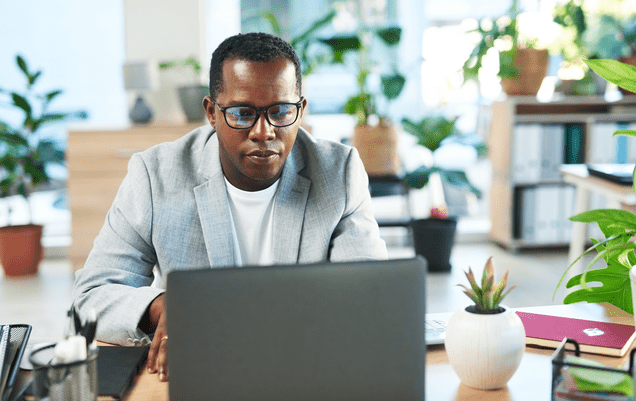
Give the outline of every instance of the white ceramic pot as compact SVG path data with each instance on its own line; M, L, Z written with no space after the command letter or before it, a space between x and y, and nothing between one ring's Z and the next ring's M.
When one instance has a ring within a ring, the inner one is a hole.
M632 301L634 309L633 308L634 313L635 325L636 325L636 266L633 266L630 270L629 274L630 278L632 295Z
M517 314L507 307L502 305L505 311L498 314L475 314L462 309L454 313L448 323L446 331L445 348L451 366L464 384L474 388L488 390L500 388L506 385L517 369L521 361L525 348L525 332L523 324Z

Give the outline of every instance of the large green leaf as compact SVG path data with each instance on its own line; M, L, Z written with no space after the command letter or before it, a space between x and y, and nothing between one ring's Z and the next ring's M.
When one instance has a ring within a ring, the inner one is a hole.
M622 88L636 93L636 67L614 60L599 59L601 60L585 60L586 64L600 76Z
M567 304L584 301L593 303L608 302L633 315L633 309L629 269L624 268L616 259L610 258L605 268L588 271L585 279L587 283L597 283L601 286L582 288L572 292L566 296L563 302ZM566 288L571 288L577 285L581 285L582 273L571 278L566 285Z

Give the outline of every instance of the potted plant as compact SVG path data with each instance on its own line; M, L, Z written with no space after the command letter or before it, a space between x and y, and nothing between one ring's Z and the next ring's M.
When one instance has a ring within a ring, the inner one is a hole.
M488 18L481 19L477 28L472 31L479 39L468 58L463 65L464 82L471 80L478 80L478 75L482 65L483 59L492 48L499 50L499 70L498 75L501 79L502 89L509 95L536 95L546 74L548 65L548 50L534 48L535 41L521 37L518 28L518 0L512 0L511 6L507 14L501 16L492 21Z
M11 108L24 115L21 125L15 127L8 122L0 120L0 140L3 144L0 148L0 198L22 196L27 202L28 220L26 224L12 225L12 217L11 202L6 202L8 209L8 225L0 228L0 261L7 276L35 274L42 256L41 238L42 234L42 225L33 223L31 205L29 198L33 191L50 181L46 166L51 163L64 164L64 151L53 141L42 138L42 131L45 126L51 123L63 121L72 118L86 118L86 112L63 113L49 111L50 103L61 94L61 89L43 93L36 92L34 87L41 75L42 71L31 71L23 57L17 55L16 62L26 81L26 89L21 93L0 88L0 95L4 98L0 104Z
M420 189L429 186L432 203L430 218L413 219L410 223L415 251L427 259L429 271L446 272L451 270L450 256L456 232L457 220L454 216L449 216L443 189L442 182L461 188L468 189L478 197L481 197L481 191L470 183L465 171L454 169L447 169L437 165L431 160L428 164L424 164L412 171L407 172L402 179L411 188ZM461 138L455 126L457 118L449 119L443 116L427 116L418 122L414 122L405 117L402 121L403 129L417 138L417 143L433 152L440 148L443 141L452 138ZM475 146L484 151L484 146L479 145Z
M203 98L209 94L209 88L200 83L201 65L196 57L192 56L187 58L165 61L159 63L159 70L166 70L176 68L188 70L191 76L192 84L181 86L177 88L178 93L182 109L186 116L187 121L190 123L203 121L205 118L205 111L202 105Z
M395 63L381 62L387 58L379 56L376 52L395 49L400 42L401 28L391 27L361 26L355 33L319 40L331 48L333 63L344 63L346 52L357 52L356 71L357 93L349 98L344 105L344 112L355 117L356 121L352 143L357 149L369 175L376 176L396 176L400 168L397 142L399 133L388 116L388 103L400 95L407 79L399 72ZM369 79L372 74L380 75L380 90L370 89Z
M580 284L580 288L566 295L563 302L567 304L583 301L592 302L605 302L610 303L629 313L634 313L634 304L636 289L636 257L633 252L636 248L636 244L631 241L636 235L636 215L628 211L619 209L601 209L587 211L570 217L571 221L583 223L597 223L606 239L592 239L592 245L567 268L560 280L555 290L555 294L570 269L585 255L596 252L595 256L582 273L576 275L569 279L566 284L567 290ZM622 88L636 92L636 67L614 60L589 60L585 62L597 73L604 78ZM636 136L636 131L630 130L618 130L613 135L623 135ZM606 267L590 270L599 260L604 263ZM588 283L601 284L589 287Z
M492 256L486 262L481 279L481 287L477 282L470 267L466 274L470 287L459 284L474 304L455 312L451 317L446 327L445 348L451 366L464 384L477 389L491 390L504 387L518 368L525 349L525 329L519 316L501 303L504 298L515 286L504 292L508 277L508 270L497 284L495 280L495 274Z

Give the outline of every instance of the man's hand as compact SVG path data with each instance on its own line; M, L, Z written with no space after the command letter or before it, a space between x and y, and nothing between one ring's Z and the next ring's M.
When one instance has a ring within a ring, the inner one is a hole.
M148 371L153 374L158 372L160 381L164 382L168 380L167 351L168 341L165 312L165 295L163 294L154 299L148 308L147 315L149 319L150 330L154 329L154 337L149 350L147 362Z

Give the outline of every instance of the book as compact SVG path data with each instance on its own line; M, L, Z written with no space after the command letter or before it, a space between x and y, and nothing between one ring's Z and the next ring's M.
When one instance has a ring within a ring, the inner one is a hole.
M524 312L517 311L517 314L523 323L526 334L526 345L534 345L556 349L565 337L576 340L579 344L581 352L620 357L624 356L631 348L636 338L635 325L626 325L615 323L594 321Z

